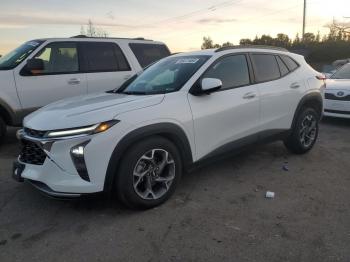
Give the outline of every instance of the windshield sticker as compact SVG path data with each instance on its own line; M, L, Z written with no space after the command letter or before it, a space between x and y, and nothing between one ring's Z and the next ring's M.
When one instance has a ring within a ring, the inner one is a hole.
M36 47L40 44L38 42L30 41L32 42L29 42L26 44L34 47Z
M200 60L196 58L184 58L186 59L181 59L177 60L175 64L194 64Z

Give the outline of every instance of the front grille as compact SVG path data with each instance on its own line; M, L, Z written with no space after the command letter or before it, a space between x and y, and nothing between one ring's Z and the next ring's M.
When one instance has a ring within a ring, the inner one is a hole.
M35 143L31 141L26 140L22 140L22 147L19 159L21 161L24 163L36 165L43 165L44 162L46 158L46 155L44 151Z
M339 97L333 94L329 93L325 93L325 99L333 100L344 101L350 101L350 95Z
M36 138L43 138L47 131L40 131L28 128L24 128L24 132L29 136Z

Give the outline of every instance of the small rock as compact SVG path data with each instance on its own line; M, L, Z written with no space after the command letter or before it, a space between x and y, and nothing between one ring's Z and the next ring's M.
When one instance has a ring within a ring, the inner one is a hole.
M139 226L138 231L142 231L141 232L146 230L142 227L140 227Z
M289 171L289 167L285 164L286 165L283 165L282 169L285 171Z

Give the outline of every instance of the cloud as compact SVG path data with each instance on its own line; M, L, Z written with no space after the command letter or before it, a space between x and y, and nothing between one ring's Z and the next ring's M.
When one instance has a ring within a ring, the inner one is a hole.
M5 14L0 14L0 28L11 28L26 27L30 25L86 25L90 18L96 26L101 26L123 28L127 29L134 28L140 28L137 26L126 24L115 23L111 21L111 17L99 18L95 19L87 16L80 16L65 14L57 14L53 16L41 13L33 13L29 15L25 14Z
M235 19L230 19L214 18L204 18L196 21L201 24L217 24L228 23L237 22L237 20Z

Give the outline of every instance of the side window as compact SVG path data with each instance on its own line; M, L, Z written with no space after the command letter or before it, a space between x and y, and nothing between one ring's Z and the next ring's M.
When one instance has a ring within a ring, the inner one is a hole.
M257 82L262 82L274 80L279 78L280 76L279 68L277 62L277 61L274 55L266 54L254 54L250 57L252 57L252 61L254 66L254 71L255 77Z
M290 71L294 71L298 66L298 64L291 58L287 56L283 55L281 57L284 62L287 66Z
M165 45L157 44L150 44L134 43L130 43L129 45L132 51L133 52L142 68L144 68L153 63L161 59L170 55L170 53L168 49Z
M68 42L58 42L49 44L42 49L35 57L35 58L43 60L44 68L39 74L56 74L71 73L75 73L79 71L78 53L77 48L77 44Z
M237 87L250 84L249 71L247 61L245 55L235 55L229 56L221 59L212 66L201 78L217 78L221 80L223 85L221 89L225 89Z
M98 42L87 42L83 44L83 52L86 65L85 66L84 71L93 72L103 72L124 71L129 71L130 67L126 59L119 46L114 43Z
M288 68L287 67L284 63L279 56L276 56L276 57L279 67L281 74L281 76L284 76L288 74L289 72Z

